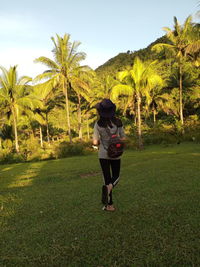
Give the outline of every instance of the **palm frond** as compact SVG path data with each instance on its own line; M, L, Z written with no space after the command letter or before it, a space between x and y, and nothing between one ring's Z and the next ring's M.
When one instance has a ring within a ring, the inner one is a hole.
M83 73L87 75L89 78L89 76L91 77L95 77L96 74L95 71L94 71L87 65L81 65L83 66L78 66L74 68L74 71L81 74Z
M171 51L172 53L174 50L175 46L170 44L160 43L159 43L155 45L151 48L153 52L154 51L155 51L159 53L160 52L164 50L165 48Z
M24 107L28 107L33 110L33 109L37 108L41 108L43 107L42 102L33 96L26 96L24 97L20 97L22 98L17 99L17 105L20 106Z
M188 45L186 49L186 54L191 53L191 54L195 53L200 52L200 40L198 40Z
M23 76L20 78L19 79L17 84L20 85L25 85L32 81L32 78L27 76Z
M168 35L172 33L172 30L168 27L164 27L162 28L167 34Z
M120 82L124 82L123 81L129 74L129 72L127 71L120 71L122 72L118 72L117 74L117 78Z
M59 75L59 73L52 71L48 71L50 72L45 72L36 76L33 80L33 82L34 84L40 81L45 80L51 79Z
M49 80L41 84L35 85L33 88L33 95L37 98L41 100L45 100L51 93L54 87L53 84L53 80Z
M0 66L0 70L2 71L3 75L0 80L0 84L2 84L3 81L3 86L6 87L6 83L10 82L9 81L8 73L7 69L2 66Z
M70 57L68 63L69 68L73 68L74 67L79 66L80 62L84 60L86 58L86 54L83 52L77 52L79 53L75 53L72 57L71 55L71 59Z
M134 91L133 93L133 88L131 86L120 84L116 85L112 88L111 96L111 99L115 100L121 95L125 95L129 96L133 95Z
M32 119L37 120L35 121L39 122L40 125L44 125L45 124L45 120L43 116L37 113L34 113L32 117Z
M72 44L72 45L69 52L68 59L71 59L76 53L78 47L80 46L81 42L78 41L74 41Z
M54 49L52 51L54 55L55 60L59 65L63 65L64 61L65 62L68 57L70 48L71 48L71 44L69 40L70 39L70 35L69 34L65 34L63 38L56 34L57 40L56 42L54 37L51 38L54 43Z
M50 59L46 57L42 56L40 57L35 59L34 62L36 63L40 63L44 65L53 70L58 70L60 67L57 63Z

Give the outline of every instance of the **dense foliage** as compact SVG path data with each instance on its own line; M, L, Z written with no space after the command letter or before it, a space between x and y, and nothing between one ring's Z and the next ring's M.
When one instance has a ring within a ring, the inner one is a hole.
M200 142L200 121L200 25L193 23L189 16L181 26L174 17L174 29L164 28L166 34L144 49L119 54L94 71L90 67L81 65L86 55L78 50L80 42L70 42L70 35L52 37L53 47L53 59L41 56L33 61L44 64L47 68L45 72L32 79L26 76L19 78L17 74L16 65L8 70L1 66L0 88L0 162L53 158L84 153L88 149L94 123L97 114L94 105L105 97L114 100L117 106L117 115L122 117L128 139L127 143L130 147L141 148L144 144L155 143L178 143L183 140Z

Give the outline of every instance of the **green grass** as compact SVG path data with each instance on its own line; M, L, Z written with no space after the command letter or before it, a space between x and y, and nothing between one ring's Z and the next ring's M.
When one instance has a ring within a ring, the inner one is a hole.
M194 144L183 144L169 147L154 146L148 147L143 151L127 151L123 157L122 162L121 180L113 195L117 210L113 213L102 211L100 200L102 180L97 155L92 155L32 163L24 163L0 166L0 266L60 266L89 267L106 266L110 267L127 266L200 266L200 145Z

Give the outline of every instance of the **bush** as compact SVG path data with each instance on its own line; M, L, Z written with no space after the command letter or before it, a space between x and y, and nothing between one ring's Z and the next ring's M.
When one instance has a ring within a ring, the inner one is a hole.
M156 134L149 134L144 137L144 144L150 145L153 144L173 144L178 142L177 138L175 138L177 137L171 134L162 133L158 133Z
M125 143L125 150L128 149L137 149L138 147L138 143L137 138L131 137L128 138L127 136Z
M20 151L24 156L27 161L38 161L43 159L43 156L44 150L41 148L38 140L32 137L30 139L24 140L22 144L20 146Z
M148 145L155 144L173 144L178 142L180 138L179 135L174 129L161 126L157 127L155 127L150 129L143 135L144 143L144 144Z
M192 141L198 143L200 143L200 127L198 126L194 127L196 126L191 126L189 127L185 127L185 132L183 136L182 137L182 141Z
M2 164L17 163L24 162L27 160L24 157L24 155L20 153L16 154L18 153L13 153L7 150L3 150L3 151L0 155L0 163Z
M5 139L7 140L4 140L2 144L4 149L9 149L9 151L11 151L13 147L13 142L9 139Z
M68 143L64 141L65 142L60 143L56 148L55 146L55 157L58 158L63 158L78 155L84 155L84 145L80 143L72 144Z

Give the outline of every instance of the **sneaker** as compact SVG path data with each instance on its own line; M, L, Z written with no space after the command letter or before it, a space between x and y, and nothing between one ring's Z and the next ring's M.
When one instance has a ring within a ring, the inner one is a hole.
M102 210L107 211L109 211L114 212L115 210L114 206L112 205L106 205L108 206L104 206L102 209Z
M109 205L106 207L107 211L115 211L115 207L113 205Z
M102 188L102 203L105 205L109 204L108 203L108 190L106 185L103 185Z

